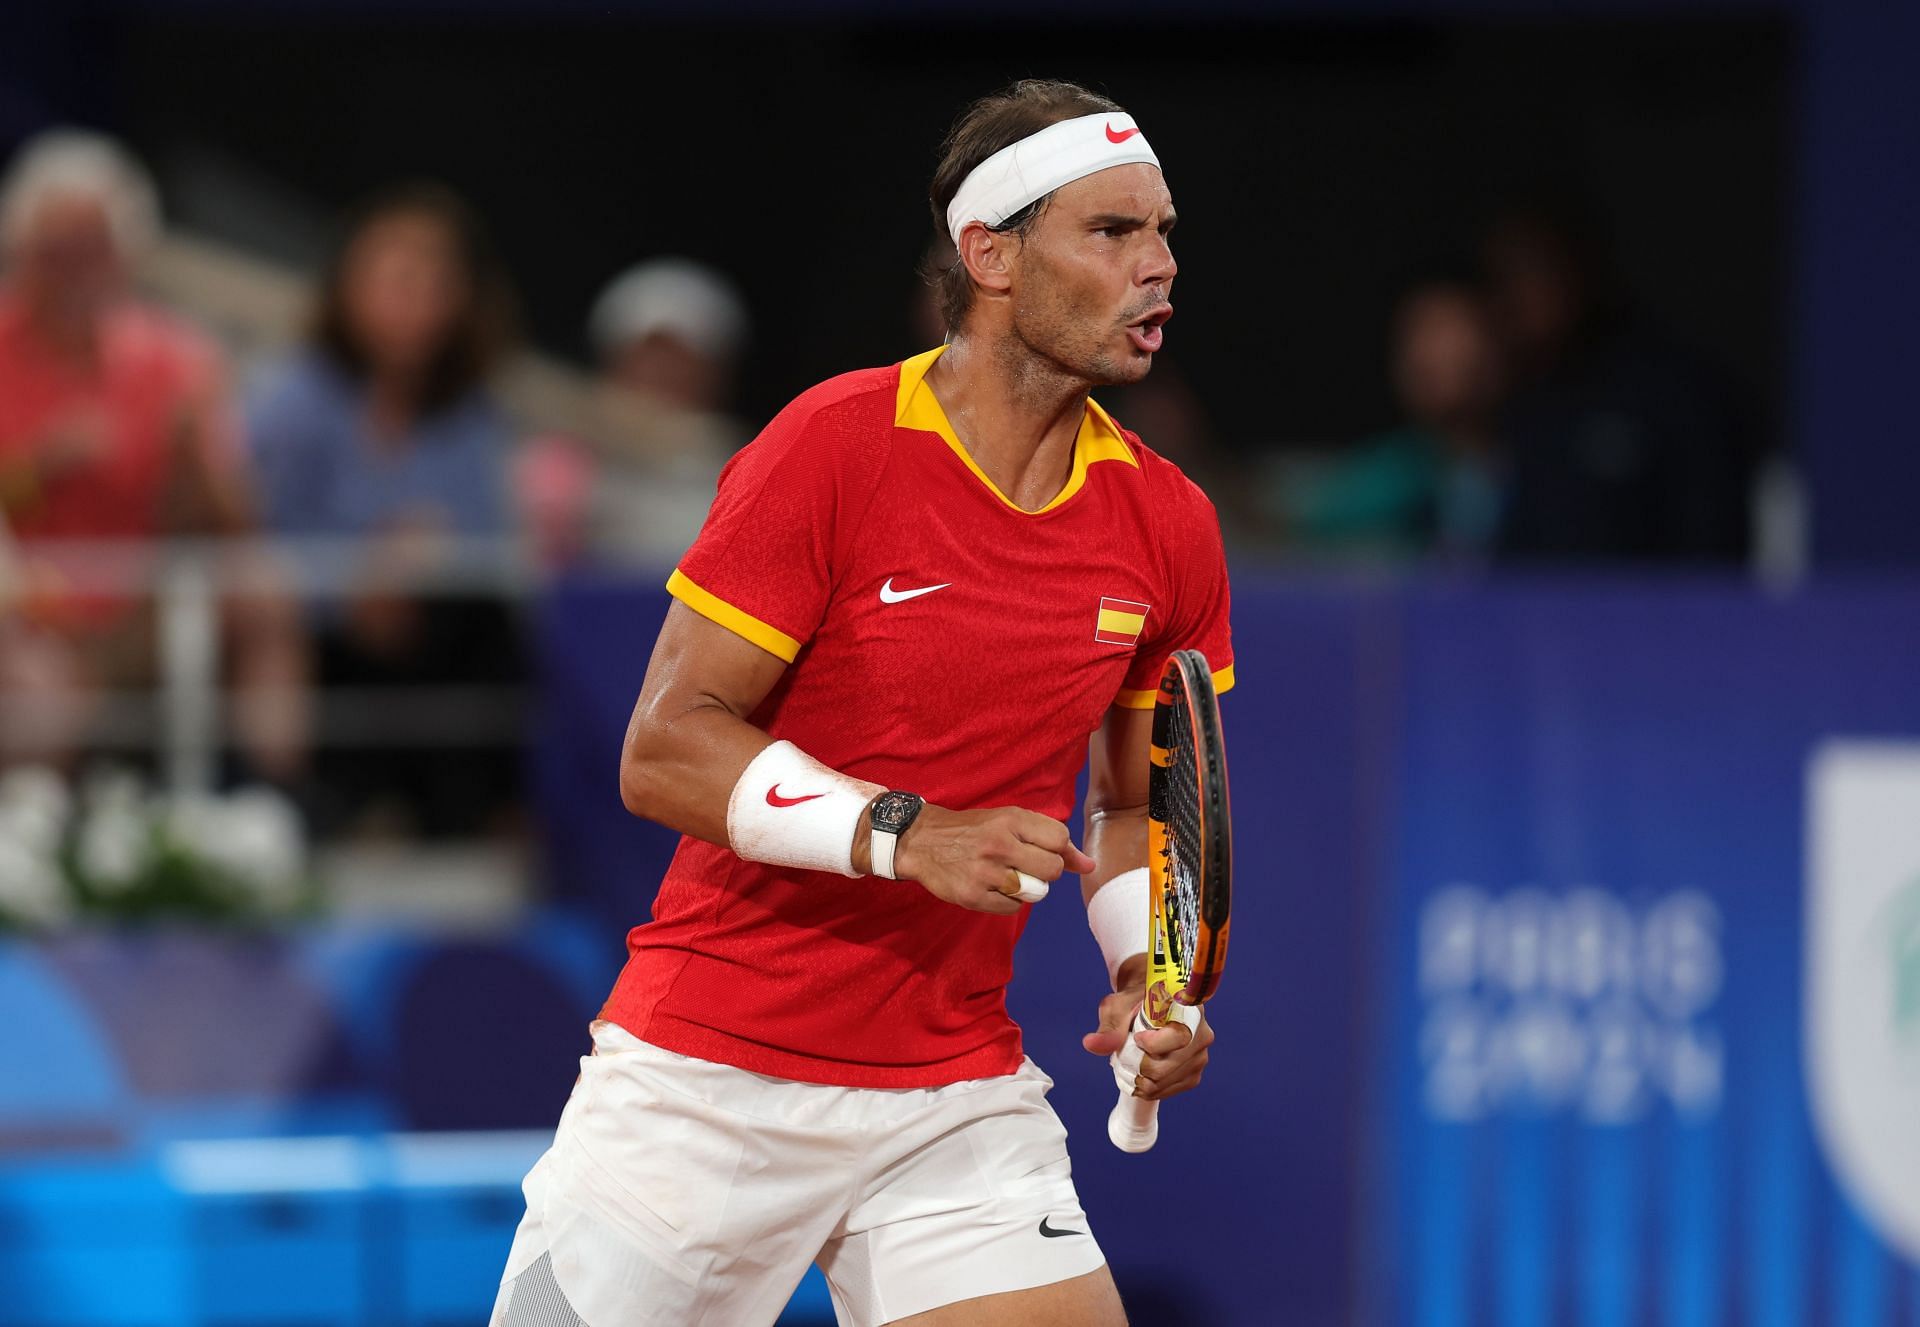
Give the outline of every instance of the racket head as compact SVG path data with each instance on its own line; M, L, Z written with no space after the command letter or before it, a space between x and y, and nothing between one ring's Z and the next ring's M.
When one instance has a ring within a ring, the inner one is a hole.
M1174 1003L1197 1006L1215 993L1224 968L1230 925L1231 893L1231 815L1225 751L1216 695L1207 658L1197 650L1180 650L1168 658L1161 678L1152 725L1149 782L1149 843L1150 909L1147 992L1142 1016L1156 1027L1172 1019Z

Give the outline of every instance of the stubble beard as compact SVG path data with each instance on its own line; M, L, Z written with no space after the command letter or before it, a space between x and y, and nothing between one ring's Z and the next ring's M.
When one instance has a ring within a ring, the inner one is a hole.
M1023 302L1013 311L1012 339L1025 366L1015 369L1016 379L1031 378L1037 387L1043 379L1070 380L1084 388L1120 387L1133 384L1145 378L1151 366L1151 357L1126 354L1117 359L1105 343L1107 333L1116 329L1108 318L1094 320L1068 302L1057 298ZM1088 328L1100 328L1089 336Z

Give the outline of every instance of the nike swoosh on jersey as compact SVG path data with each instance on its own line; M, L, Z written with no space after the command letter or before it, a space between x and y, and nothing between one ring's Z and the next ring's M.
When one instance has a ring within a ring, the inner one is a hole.
M879 596L883 603L892 604L903 602L948 587L952 584L946 583L910 589L894 590L890 576L880 589Z
M1042 1237L1055 1238L1066 1236L1081 1235L1085 1233L1078 1230L1051 1228L1049 1224L1049 1218L1044 1216L1039 1226L1039 1232Z
M788 797L779 795L777 784L767 790L766 801L770 806L781 808L794 806L824 796L824 793L802 795L797 797Z

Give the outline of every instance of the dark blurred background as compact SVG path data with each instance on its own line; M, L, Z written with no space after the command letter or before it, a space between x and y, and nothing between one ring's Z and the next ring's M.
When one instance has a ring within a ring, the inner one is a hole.
M234 4L153 1L0 8L0 932L0 1064L0 1284L23 1323L471 1322L486 1313L527 1165L559 1111L591 1016L674 841L620 809L613 762L665 598L657 587L698 526L721 463L794 394L839 371L900 360L942 338L920 271L947 262L925 203L938 140L966 101L1024 75L1076 79L1116 97L1151 134L1179 206L1177 316L1149 381L1099 399L1209 489L1234 561L1239 691L1227 702L1243 835L1235 965L1217 1020L1239 1045L1144 1163L1104 1154L1102 1072L1076 1049L1098 975L1077 909L1037 908L1012 1001L1074 1137L1077 1176L1138 1323L1900 1324L1920 1319L1920 1076L1920 773L1920 466L1906 390L1920 356L1920 8L1869 1L1749 3L1032 5ZM1135 1218L1140 1184L1184 1183L1216 1257L1175 1256ZM787 1320L824 1321L813 1277Z
M740 407L757 419L846 365L888 362L916 343L906 315L914 266L933 233L924 200L938 141L962 104L1017 75L1078 79L1120 98L1164 142L1181 212L1181 363L1227 446L1243 451L1337 442L1391 418L1382 332L1399 284L1449 255L1471 256L1499 210L1548 195L1589 205L1614 244L1625 290L1677 336L1722 362L1776 430L1784 408L1792 87L1791 26L1779 15L1568 22L1143 19L1123 13L1107 22L1023 21L1014 33L925 15L830 27L802 13L718 26L671 19L481 15L452 28L426 21L149 16L131 25L109 57L122 78L116 122L180 195L179 223L296 262L317 258L311 224L391 180L429 173L459 188L486 216L524 296L529 332L547 349L584 357L580 312L609 274L641 253L684 253L728 271L747 292L760 334L743 369ZM274 54L298 50L303 76L291 85Z

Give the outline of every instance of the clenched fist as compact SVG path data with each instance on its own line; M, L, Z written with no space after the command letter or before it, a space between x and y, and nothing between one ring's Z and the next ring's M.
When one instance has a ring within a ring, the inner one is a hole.
M899 879L916 881L938 898L968 909L1008 915L1019 910L1017 871L1051 883L1067 871L1082 873L1094 870L1094 861L1073 844L1064 823L1014 806L971 811L954 811L928 804L901 838L895 855L895 873Z

